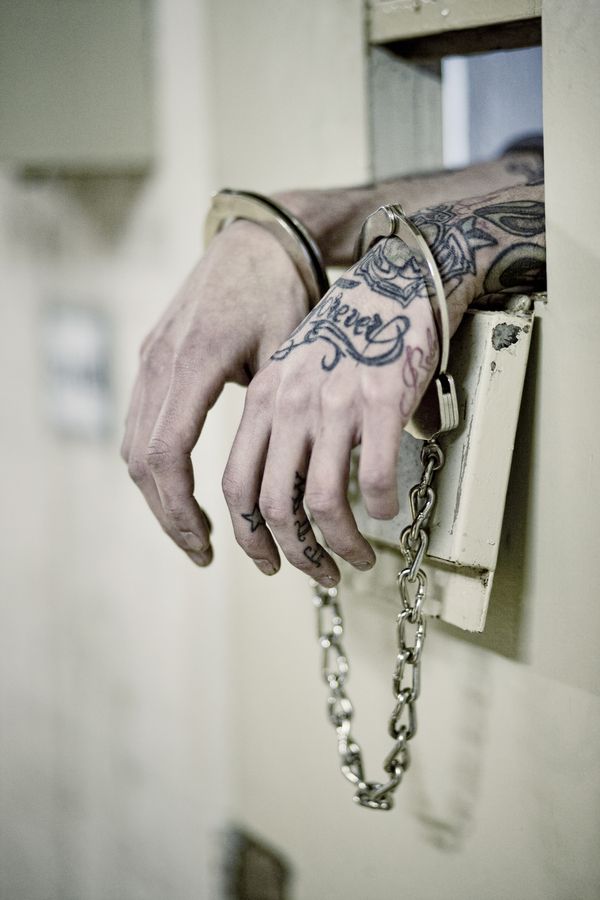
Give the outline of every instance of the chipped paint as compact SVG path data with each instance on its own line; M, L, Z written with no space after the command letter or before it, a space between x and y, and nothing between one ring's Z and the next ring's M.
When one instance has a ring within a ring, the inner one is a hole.
M504 322L499 324L494 327L492 335L492 344L495 350L500 350L505 349L516 343L519 338L522 328L516 325Z

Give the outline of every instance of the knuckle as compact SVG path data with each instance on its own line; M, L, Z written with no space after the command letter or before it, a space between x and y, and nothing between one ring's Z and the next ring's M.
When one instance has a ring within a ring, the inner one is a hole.
M211 358L209 350L204 348L200 349L198 341L193 342L185 342L179 348L173 356L171 374L176 380L186 382L190 381L195 382L198 378L198 373L204 369L207 360Z
M147 477L148 473L147 468L143 459L137 456L130 456L128 463L128 474L135 484L139 485L143 483Z
M178 530L185 530L189 525L189 521L184 508L171 502L163 504L163 510L166 518L170 525L175 527Z
M375 378L365 378L361 385L360 392L362 399L363 405L372 408L383 409L389 411L397 408L397 399L394 393L389 388L385 389Z
M335 493L330 490L323 488L309 488L305 496L305 500L308 507L315 516L329 517L336 512L339 506L339 499Z
M273 388L271 378L266 375L266 372L263 372L254 377L247 389L246 404L254 409L266 406L272 396Z
M312 402L311 394L307 392L305 385L300 380L288 380L280 385L278 390L275 401L277 412L289 415L301 415L306 413Z
M334 389L328 390L324 388L321 392L320 402L322 410L326 413L328 417L338 417L345 416L349 413L351 406L349 398L344 392Z
M250 536L246 533L242 534L243 533L234 532L234 537L238 545L249 555L248 550L248 538Z
M145 462L148 468L155 474L160 474L171 469L173 466L175 455L172 449L166 441L158 438L152 438L145 451Z
M261 494L259 505L262 514L268 523L276 528L283 526L288 518L288 511L286 507L279 498L269 494Z
M195 328L190 331L183 337L175 354L175 359L179 361L186 366L196 363L198 360L211 355L211 345L214 345L216 326L209 329L199 328ZM218 333L216 337L221 337Z
M396 489L396 478L394 473L378 469L370 469L363 473L359 479L362 492L375 497L386 495Z
M260 533L261 529L253 533L249 529L239 532L234 530L234 537L237 544L251 560L255 560L264 558L265 554L260 548L261 544L261 537Z
M222 491L229 506L237 507L241 504L244 498L244 491L242 483L239 479L233 472L226 470L222 479Z
M356 543L351 541L345 536L340 536L334 535L330 537L328 535L328 543L331 549L339 556L345 559L351 559L357 556L357 548Z
M140 367L143 374L146 378L155 378L164 374L169 364L169 356L155 343L151 343L141 352Z

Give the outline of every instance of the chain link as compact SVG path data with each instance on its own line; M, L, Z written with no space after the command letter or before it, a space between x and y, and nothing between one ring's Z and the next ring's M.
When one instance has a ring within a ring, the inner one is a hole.
M330 692L327 701L327 715L337 734L341 773L357 788L353 800L365 808L388 810L393 807L393 796L410 764L409 742L417 732L416 704L420 693L421 679L421 659L426 632L423 608L427 593L427 577L422 565L428 544L428 525L437 497L432 486L435 474L444 464L444 454L434 439L424 443L421 452L423 471L421 482L412 488L409 495L412 521L402 532L399 545L407 565L398 573L398 587L402 608L397 617L397 656L392 682L395 705L389 721L388 732L394 743L382 765L387 777L383 782L366 782L361 748L351 734L354 707L344 688L349 672L349 663L343 647L344 624L337 587L325 588L313 582L314 600L317 611L318 640L322 651L322 674Z

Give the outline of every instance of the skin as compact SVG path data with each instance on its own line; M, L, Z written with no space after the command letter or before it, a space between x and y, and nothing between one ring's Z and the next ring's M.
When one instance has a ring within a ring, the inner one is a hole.
M130 474L165 532L197 565L207 565L212 559L209 521L194 497L194 475L190 455L197 441L207 415L227 381L247 385L258 368L308 311L304 288L290 259L275 239L257 224L240 221L232 224L215 239L141 347L139 374L134 385L121 452ZM272 296L272 303L264 304L265 295ZM240 299L240 285L245 286Z
M122 452L130 473L162 528L193 562L203 567L212 560L209 521L194 496L195 483L190 454L198 439L207 414L228 381L246 386L254 379L241 431L251 441L253 490L249 492L234 464L243 438L238 437L223 481L237 538L262 571L270 575L279 567L279 557L267 527L257 517L273 520L278 514L269 505L270 496L289 511L296 472L289 473L292 456L296 456L300 475L306 479L314 441L321 431L313 409L310 427L298 440L305 452L292 451L284 461L283 451L273 454L286 416L278 411L282 404L293 403L292 367L298 367L297 391L314 398L325 394L319 379L327 379L327 403L341 409L347 402L355 430L337 437L323 428L323 440L352 444L364 435L356 388L351 391L340 366L325 375L319 369L322 349L304 347L294 351L258 379L253 378L309 312L305 290L291 261L273 236L252 222L236 222L218 235L142 345L139 368L126 421ZM444 196L451 198L475 193L481 184L523 184L534 179L541 162L536 154L520 153L460 172L400 179L384 186L327 192L294 192L278 198L310 226L328 264L350 262L352 247L362 219L378 205L400 196L407 211L413 211ZM411 388L399 398L403 412L421 395L427 375L420 353L435 354L435 337L424 301L410 310L411 331L404 363ZM303 517L294 516L291 522L272 526L283 536L284 548L303 570L337 579L335 563L321 552ZM340 514L341 539L326 525L328 541L363 568L372 562L373 552L356 534L346 512ZM368 316L385 313L384 298L362 283L351 301ZM383 368L363 378L365 391L374 393L398 375ZM260 435L249 434L249 418L253 403L260 407ZM308 482L313 505L318 508L314 471ZM312 383L298 358L311 361ZM336 492L341 497L342 484L336 470ZM341 449L333 454L336 460L347 452ZM268 455L265 449L266 433L269 437ZM288 387L280 390L280 377ZM262 463L257 449L262 446Z
M398 513L396 465L402 431L417 405L437 366L438 348L432 312L418 264L399 240L393 237L377 244L336 282L325 297L254 378L247 392L245 408L222 482L238 543L266 574L278 569L280 561L277 544L291 563L326 587L339 581L339 571L332 555L318 542L307 515L309 509L331 550L360 570L372 567L376 555L357 527L346 497L351 449L360 443L359 486L368 513L375 518L389 519ZM413 218L427 238L441 273L449 306L451 331L455 330L469 304L486 291L541 287L545 276L545 244L542 187L519 188L425 210ZM255 528L249 528L245 513L258 507L265 521Z

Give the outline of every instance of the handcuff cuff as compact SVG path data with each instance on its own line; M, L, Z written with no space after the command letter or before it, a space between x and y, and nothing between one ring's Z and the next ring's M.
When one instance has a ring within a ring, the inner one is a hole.
M238 218L253 221L272 233L286 251L294 264L305 287L311 309L329 289L329 281L318 245L306 227L289 211L265 196L251 192L224 189L213 195L211 206L205 220L204 235L205 248L221 229Z
M398 649L392 683L395 705L390 718L388 732L394 743L383 762L384 781L366 781L361 748L350 732L354 709L344 687L349 673L349 663L341 641L345 632L338 587L326 588L311 580L317 616L318 641L322 652L322 676L329 689L327 715L336 732L341 773L355 788L354 801L366 808L388 810L393 807L393 796L410 764L409 743L417 732L416 703L420 693L420 668L426 630L423 609L427 593L427 576L423 566L429 539L428 526L436 500L433 484L436 472L444 465L444 455L436 438L458 427L459 413L454 380L448 372L450 333L447 304L438 267L423 235L398 204L382 206L364 220L356 246L356 259L361 259L378 240L395 237L402 240L419 261L431 306L439 343L439 361L437 371L407 429L416 437L424 440L420 454L423 467L422 479L409 492L412 521L402 531L398 545L406 563L396 577L402 607L396 619ZM312 307L328 289L329 284L317 244L306 228L287 210L262 195L226 189L216 194L205 224L206 244L227 223L241 218L260 223L274 234L288 252L305 285Z

